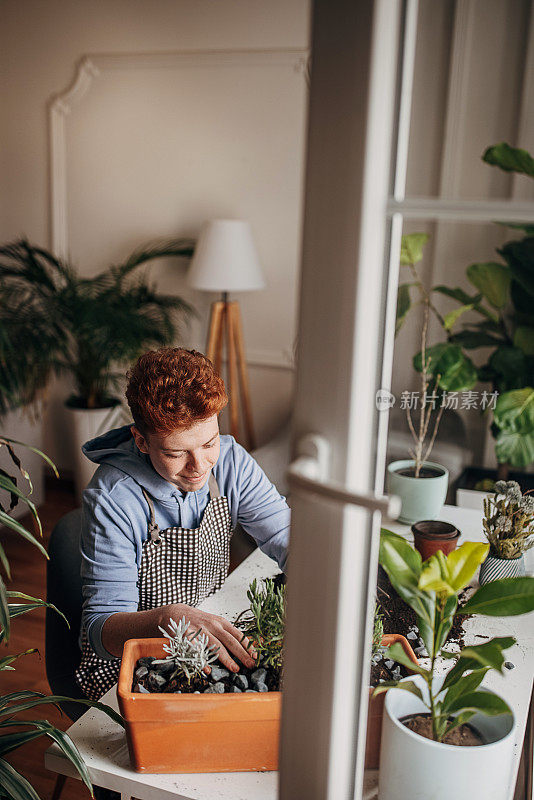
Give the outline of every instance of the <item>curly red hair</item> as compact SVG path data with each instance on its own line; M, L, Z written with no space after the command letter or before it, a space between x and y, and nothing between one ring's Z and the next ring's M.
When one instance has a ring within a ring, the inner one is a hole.
M126 396L136 427L142 434L170 432L177 429L187 428L198 422L217 414L224 408L228 400L223 380L215 373L212 362L198 351L167 347L145 353L127 374L128 381Z

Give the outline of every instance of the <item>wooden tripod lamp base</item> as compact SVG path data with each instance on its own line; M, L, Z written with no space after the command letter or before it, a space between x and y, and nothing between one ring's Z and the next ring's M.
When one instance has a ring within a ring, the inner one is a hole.
M237 301L228 301L224 299L213 303L211 307L210 321L206 354L213 364L217 373L221 374L224 341L226 340L228 369L227 387L229 396L230 430L236 440L240 441L239 431L240 399L242 408L245 433L244 445L249 451L255 448L256 444L254 435L248 376L245 354L240 309Z

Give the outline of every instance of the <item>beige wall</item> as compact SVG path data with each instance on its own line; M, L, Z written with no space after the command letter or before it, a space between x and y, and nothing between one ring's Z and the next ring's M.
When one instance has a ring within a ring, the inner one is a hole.
M128 255L135 246L159 237L197 235L203 220L219 216L250 218L268 285L263 292L240 295L250 367L255 421L261 443L286 420L290 407L301 204L307 88L303 71L288 64L246 62L229 68L207 67L200 62L159 68L134 56L185 51L306 49L308 41L308 0L150 0L108 0L96 3L88 0L5 0L1 7L0 48L2 116L0 170L1 196L0 237L3 242L24 234L35 242L50 246L50 185L58 177L49 172L48 104L54 95L64 92L74 80L80 59L89 54L133 54L133 66L101 70L84 95L69 99L70 113L65 116L65 145L68 253L87 276ZM201 314L182 338L185 345L203 347L210 301L216 298L187 289L184 264L158 263L149 272L162 290L178 293L192 302ZM62 402L71 389L65 381L51 385L45 419L45 447L61 468L70 469L70 457L63 445L64 416Z
M162 144L162 133L178 119L167 115L150 138L150 119L175 81L173 70L157 75L137 70L133 75L102 73L66 119L68 183L68 239L70 251L87 275L154 235L195 234L204 218L221 214L251 218L269 284L265 291L242 297L256 423L261 443L270 437L290 411L298 276L305 89L295 76L263 72L258 79L267 100L282 86L280 111L266 129L263 122L242 140L244 166L237 182L213 159L198 169L209 140L195 152L196 132L183 123L177 132L180 148L164 152L159 162L151 142ZM131 54L204 50L233 50L308 47L308 0L108 0L99 3L86 0L4 0L1 7L0 46L0 96L3 112L0 122L0 237L3 242L24 233L36 242L49 244L50 213L47 103L54 94L64 91L74 79L76 65L84 54ZM524 196L532 190L479 162L485 146L503 139L534 150L534 103L533 70L527 71L528 45L534 48L529 0L421 0L407 190L410 194L473 197ZM474 261L490 260L508 233L497 226L410 223L405 230L427 230L433 235L422 270L429 284L441 282L465 286L465 266ZM188 335L188 343L202 345L210 297L191 294L185 284L185 268L161 263L153 273L162 288L174 290L192 299L202 316ZM397 339L393 383L395 393L416 386L410 358L418 349L418 320L414 314ZM63 468L71 466L62 446L63 422L61 404L69 387L52 385L45 431L45 446ZM481 420L471 411L466 421L481 458L485 433ZM159 86L147 121L139 111L143 89L152 93ZM187 171L171 159L189 150L196 169ZM150 157L145 166L138 161L144 142ZM129 118L133 132L125 149L124 132ZM139 182L146 181L149 204L139 189ZM100 164L100 184L90 179ZM219 150L222 166L229 153ZM184 203L180 180L188 190ZM120 176L132 181L131 192ZM173 186L173 171L180 177Z

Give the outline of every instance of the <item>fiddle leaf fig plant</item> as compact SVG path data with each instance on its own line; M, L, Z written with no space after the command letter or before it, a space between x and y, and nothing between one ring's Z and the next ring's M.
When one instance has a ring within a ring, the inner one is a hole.
M388 648L387 655L393 660L406 666L423 677L427 687L426 698L420 687L412 681L391 682L380 685L375 691L375 695L394 686L417 695L428 709L432 722L432 739L440 742L455 728L467 722L477 712L489 715L511 713L507 703L497 696L479 687L488 671L495 670L502 674L505 659L503 652L515 644L514 637L497 637L481 644L463 647L459 655L442 650L456 614L484 614L490 616L509 616L527 613L534 610L534 578L528 577L496 580L479 588L460 609L457 596L472 579L477 569L488 554L489 544L466 542L447 556L440 551L423 563L420 554L402 537L383 528L381 535L379 560L396 591L415 612L420 633L429 655L429 667L410 663L401 647L395 643ZM440 684L435 681L439 657L449 659L458 659Z

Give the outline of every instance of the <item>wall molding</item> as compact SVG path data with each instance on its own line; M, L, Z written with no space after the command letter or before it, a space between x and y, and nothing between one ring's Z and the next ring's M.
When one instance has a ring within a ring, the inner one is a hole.
M51 250L61 258L65 258L68 253L67 178L66 118L88 93L94 81L108 71L151 69L173 69L208 66L224 68L247 65L267 67L285 65L306 80L308 67L308 50L299 48L285 49L192 51L156 53L126 53L92 54L82 57L77 64L74 79L64 90L54 95L49 102L49 148L50 168L49 172L50 216L49 240Z

